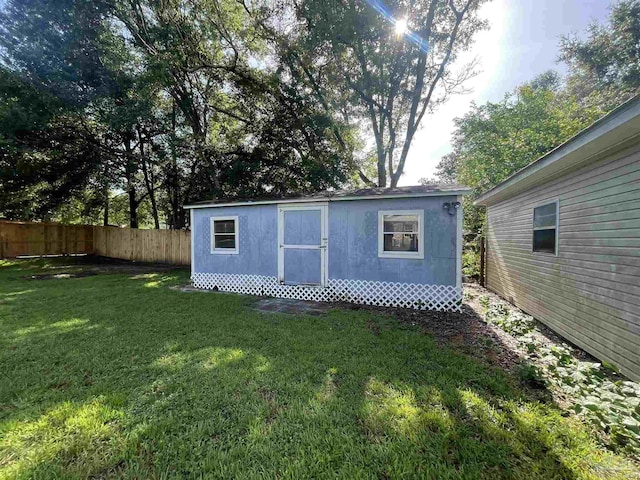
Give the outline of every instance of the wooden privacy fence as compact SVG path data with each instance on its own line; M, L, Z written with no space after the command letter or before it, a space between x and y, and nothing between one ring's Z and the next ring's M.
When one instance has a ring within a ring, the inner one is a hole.
M137 261L167 263L181 265L190 265L190 232L181 230L149 230L113 227L94 227L93 245L95 255Z
M94 254L114 258L137 261L167 263L181 265L190 265L190 232L173 230L147 230L124 228L81 225L65 225L56 223L22 222L0 220L0 258L13 258L21 256L61 255L76 254Z
M12 258L20 256L31 256L93 253L93 241L94 227L82 225L64 225L56 223L45 223L10 221L0 220L0 258Z

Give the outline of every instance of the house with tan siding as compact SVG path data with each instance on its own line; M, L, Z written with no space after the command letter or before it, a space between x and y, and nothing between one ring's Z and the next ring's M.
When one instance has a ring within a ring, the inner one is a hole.
M478 198L474 204L487 207L486 237L487 241L486 278L487 287L548 326L567 339L599 359L612 363L632 379L640 380L640 97L635 97L541 158L530 164Z

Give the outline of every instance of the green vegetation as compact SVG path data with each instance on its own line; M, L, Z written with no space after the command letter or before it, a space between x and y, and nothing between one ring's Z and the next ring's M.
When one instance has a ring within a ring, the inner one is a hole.
M0 0L0 215L13 219L70 221L182 229L189 223L183 205L208 198L237 198L311 192L343 186L397 186L414 137L425 115L464 89L464 81L476 74L475 65L456 65L456 58L471 47L476 32L488 24L477 15L484 0L441 1L388 0L383 8L374 2L307 0L248 1L240 0L118 0L108 1L48 0ZM406 15L411 35L396 35L393 15Z
M462 260L463 264L463 268L462 272L464 276L471 278L477 279L480 275L480 262L479 253L474 250L467 248L463 253Z
M465 115L457 119L452 139L453 151L443 157L438 167L437 180L449 182L456 181L473 189L473 195L466 197L464 203L465 231L481 233L484 222L484 208L473 206L474 197L498 184L514 173L553 149L632 96L640 92L640 0L619 0L612 5L607 25L592 24L582 36L570 35L562 38L558 48L559 59L568 70L565 78L553 71L546 72L505 94L503 100L479 105L474 103Z
M519 372L522 380L532 385L546 385L570 399L574 412L590 421L598 431L602 441L614 450L623 451L640 460L640 384L626 380L615 375L616 370L609 365L580 360L575 357L569 346L542 341L536 330L533 318L502 301L483 295L479 300L484 312L486 321L497 326L519 340L519 345L527 358Z
M532 317L514 309L503 302L493 302L486 308L485 315L485 320L489 323L497 326L514 337L519 337L528 333L534 329L534 322Z
M329 478L634 478L634 463L598 447L586 426L574 417L564 417L558 408L531 400L515 377L441 345L417 328L367 311L336 310L323 317L262 314L250 309L252 297L212 293L183 293L166 287L186 280L187 272L138 275L104 274L81 278L32 280L29 275L64 271L57 262L40 260L0 263L0 372L0 478L168 478L172 477Z

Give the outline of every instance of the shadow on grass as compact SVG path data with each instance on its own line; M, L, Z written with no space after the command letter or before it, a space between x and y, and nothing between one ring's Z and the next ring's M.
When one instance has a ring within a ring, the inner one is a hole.
M159 277L98 276L72 280L53 280L5 305L0 304L0 323L5 334L0 340L0 361L4 367L0 400L0 473L21 478L64 476L133 477L137 478L211 476L222 478L242 476L324 477L521 478L577 478L596 476L630 478L631 467L624 460L597 449L580 423L562 417L554 407L534 402L501 370L435 343L416 326L400 325L392 318L363 311L337 310L323 318L260 314L246 308L252 299L236 295L184 294L163 287L177 280L164 273ZM17 283L17 291L25 290L26 281Z

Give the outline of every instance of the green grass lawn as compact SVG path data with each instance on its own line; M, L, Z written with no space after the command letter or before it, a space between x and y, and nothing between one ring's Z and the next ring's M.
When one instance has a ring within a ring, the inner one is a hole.
M0 478L201 478L528 478L635 478L634 463L599 448L584 425L574 418L562 416L555 406L536 403L507 373L436 343L419 329L367 311L337 310L321 317L262 314L249 309L252 297L214 293L183 293L166 287L187 280L187 271L132 276L109 274L67 279L33 280L24 277L51 268L60 262L39 260L0 263Z

